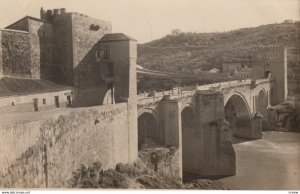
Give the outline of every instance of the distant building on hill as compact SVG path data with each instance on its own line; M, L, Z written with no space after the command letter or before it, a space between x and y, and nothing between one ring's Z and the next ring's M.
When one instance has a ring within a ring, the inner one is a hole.
M242 65L240 63L234 62L225 62L223 63L222 64L222 73L233 74L239 71L240 70Z
M182 33L180 29L174 29L173 31L172 29L171 35L178 35Z
M242 68L233 75L233 77L235 77L239 79L246 79L251 78L252 72L252 68L246 66Z
M220 73L220 70L217 68L212 68L210 71L209 69L209 73Z
M293 20L284 20L283 23L293 23Z
M200 74L202 71L202 69L200 68L193 70L193 73L196 74Z

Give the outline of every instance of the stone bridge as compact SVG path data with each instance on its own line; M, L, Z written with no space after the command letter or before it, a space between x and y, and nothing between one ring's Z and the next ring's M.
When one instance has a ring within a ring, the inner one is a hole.
M223 82L200 86L187 87L170 91L147 93L138 95L138 143L139 149L150 142L154 142L163 146L174 146L178 148L179 153L180 175L185 179L196 177L210 177L223 175L226 176L235 174L235 154L232 145L231 135L249 139L258 139L262 137L262 132L263 122L267 117L267 108L270 103L271 78L256 80L243 80Z

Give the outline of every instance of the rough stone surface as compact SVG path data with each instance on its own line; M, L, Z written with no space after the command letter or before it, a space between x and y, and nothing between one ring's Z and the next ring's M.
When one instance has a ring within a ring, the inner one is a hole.
M160 147L158 148L150 148L139 151L139 158L145 163L147 167L153 171L158 173L167 174L171 176L178 177L181 175L180 170L178 162L180 161L179 158L178 151L175 147L167 148Z
M29 33L21 33L13 31L3 30L2 31L2 55L3 69L3 73L6 75L14 76L31 78L32 74L31 69L31 63L30 42L30 38L28 34Z
M100 161L105 169L113 167L119 162L128 163L136 160L135 156L129 148L131 139L129 129L127 104L118 104L85 109L75 109L62 115L58 115L32 123L19 123L12 126L9 125L1 126L1 141L7 146L1 146L1 161L8 161L8 163L0 163L7 165L1 166L1 187L25 188L46 187L66 187L66 180L72 176L71 172L81 164L88 165L95 161ZM21 144L19 141L25 141Z

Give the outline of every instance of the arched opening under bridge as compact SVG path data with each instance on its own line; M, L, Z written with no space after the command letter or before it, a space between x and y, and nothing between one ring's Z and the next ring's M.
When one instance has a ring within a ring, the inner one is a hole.
M267 124L267 111L268 101L268 97L265 91L262 88L259 93L257 97L256 112L259 112L263 117L263 121L262 119L263 123L262 125L264 130L265 128L266 130Z
M139 116L138 119L138 150L140 150L144 147L154 147L154 146L159 144L160 142L160 134L158 122L155 116L152 114L148 112L145 112Z
M233 94L229 99L225 105L225 119L229 122L230 126L230 127L233 131L233 135L237 137L239 137L246 138L251 137L252 130L250 114L250 111L246 101L239 95L237 94Z

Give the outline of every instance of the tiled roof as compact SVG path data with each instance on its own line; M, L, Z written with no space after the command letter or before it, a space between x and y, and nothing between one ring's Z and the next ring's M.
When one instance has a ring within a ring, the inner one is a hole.
M14 78L4 77L0 79L0 97L6 97L11 96L28 94L41 93L48 92L65 90L67 89L71 89L72 87L55 83L51 81L42 79L28 79Z
M136 40L122 33L113 33L111 34L106 34L102 37L100 41L102 42L111 41L119 41L132 40L136 41Z

